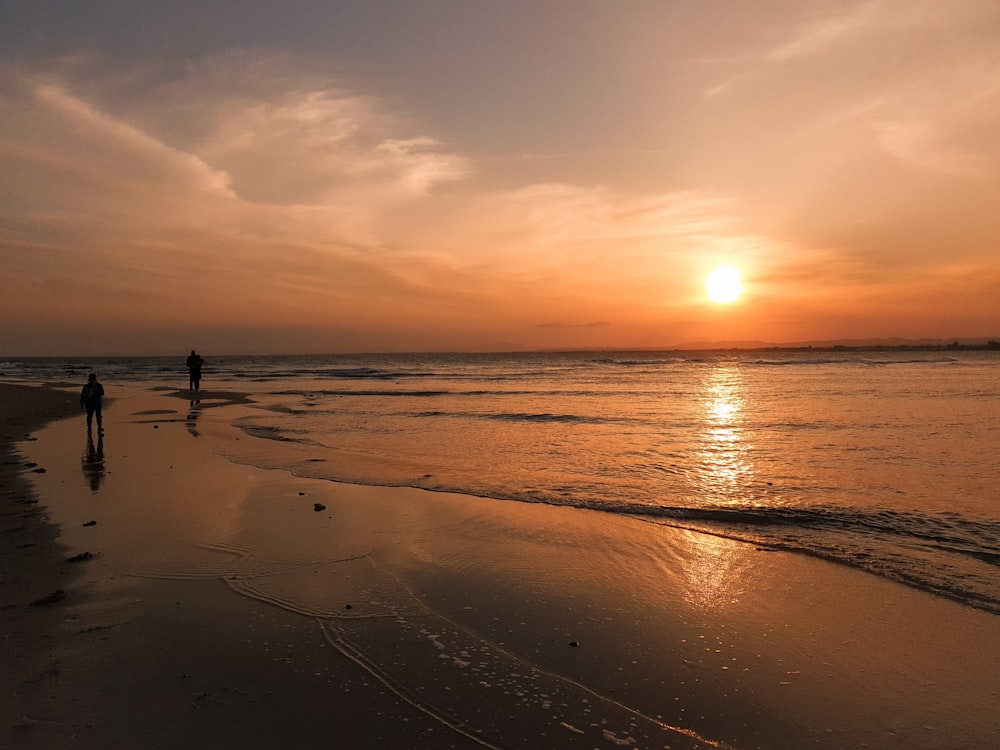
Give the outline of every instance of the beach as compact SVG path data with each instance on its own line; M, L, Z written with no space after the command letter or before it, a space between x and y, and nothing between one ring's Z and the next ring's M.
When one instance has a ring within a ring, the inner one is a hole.
M3 538L4 712L0 746L14 748L111 747L606 748L980 748L1000 745L1000 617L826 560L582 508L494 500L462 494L333 482L227 459L233 444L254 439L233 429L233 414L247 408L246 393L205 390L196 403L187 392L120 388L105 413L106 436L90 445L74 389L1 385L3 439L17 451L4 460Z

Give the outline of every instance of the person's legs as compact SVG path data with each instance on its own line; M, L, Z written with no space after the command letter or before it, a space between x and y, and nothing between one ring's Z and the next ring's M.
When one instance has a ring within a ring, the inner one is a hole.
M88 433L92 428L92 423L95 410L94 406L88 403L86 405L87 423ZM100 428L100 422L99 425Z
M103 433L102 414L101 408L100 404L95 406L94 412L96 417L97 425L99 433Z

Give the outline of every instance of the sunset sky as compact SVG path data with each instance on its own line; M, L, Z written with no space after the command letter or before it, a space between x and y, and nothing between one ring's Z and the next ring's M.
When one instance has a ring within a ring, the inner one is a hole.
M269 1L3 0L0 14L0 355L172 353L196 348L208 354L676 346L693 342L1000 337L1000 2L987 0L303 0ZM710 301L705 276L723 262L740 270L744 293L733 302Z

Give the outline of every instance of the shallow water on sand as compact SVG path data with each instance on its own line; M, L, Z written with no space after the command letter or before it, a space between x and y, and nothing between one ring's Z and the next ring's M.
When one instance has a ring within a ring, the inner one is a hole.
M248 391L257 405L234 414L234 421L250 440L231 441L219 450L239 462L294 470L298 475L375 485L409 486L478 495L487 498L574 506L747 540L763 546L823 557L994 613L1000 613L1000 462L1000 351L779 351L744 353L604 353L208 358L204 388ZM133 358L112 360L33 360L4 365L4 373L26 379L80 378L98 368L112 397L116 384L166 388L187 385L179 360ZM212 400L203 396L190 399L186 417L192 432Z
M407 488L381 488L301 478L224 459L249 441L253 453L275 443L246 436L232 422L256 418L259 408L206 392L195 407L177 395L124 386L108 411L98 470L80 420L52 425L25 449L48 470L34 478L70 548L96 553L78 569L94 600L135 602L157 597L157 583L218 582L233 593L311 622L311 634L267 635L251 645L264 662L311 649L302 669L311 676L306 702L321 717L338 702L339 674L345 664L444 731L479 747L841 748L900 744L922 748L987 747L1000 733L991 709L998 694L996 638L1000 621L992 615L801 555L772 552L728 538L657 526L644 517L580 508L509 502ZM170 684L177 684L178 665L169 664ZM281 463L294 455L277 450ZM262 687L240 685L244 694Z

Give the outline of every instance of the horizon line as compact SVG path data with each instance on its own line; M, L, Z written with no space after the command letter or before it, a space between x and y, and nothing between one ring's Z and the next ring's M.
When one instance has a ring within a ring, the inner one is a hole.
M713 352L791 350L859 350L922 349L929 350L946 349L1000 350L1000 336L922 339L908 339L893 337L874 339L838 339L780 343L755 341L688 342L680 344L656 346L620 346L517 348L478 348L419 350L324 351L276 352L221 352L211 356L228 357L363 356L398 355L522 354L610 352ZM171 353L105 353L0 355L0 362L27 359L86 358L170 357L183 355Z

